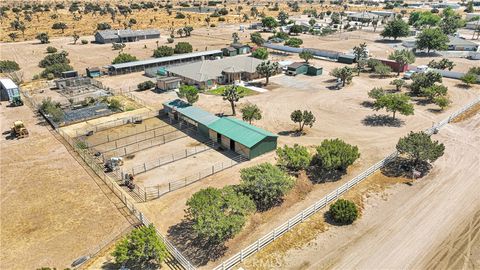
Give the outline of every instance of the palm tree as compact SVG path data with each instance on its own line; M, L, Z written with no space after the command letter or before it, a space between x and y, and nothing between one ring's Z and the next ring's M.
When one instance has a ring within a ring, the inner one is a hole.
M240 98L244 97L243 96L243 92L239 87L235 85L231 85L231 86L225 88L225 89L222 94L223 98L223 100L225 100L229 101L232 109L232 115L236 115L235 104L235 102L238 102Z

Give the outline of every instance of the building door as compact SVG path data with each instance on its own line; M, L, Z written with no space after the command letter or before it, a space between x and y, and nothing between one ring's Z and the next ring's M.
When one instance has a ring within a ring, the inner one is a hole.
M234 142L231 138L230 140L230 150L235 151L235 140Z
M217 133L217 143L221 144L221 134Z

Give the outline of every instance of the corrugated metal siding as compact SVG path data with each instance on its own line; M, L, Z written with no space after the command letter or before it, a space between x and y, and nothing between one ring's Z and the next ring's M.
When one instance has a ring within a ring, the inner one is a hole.
M275 137L268 137L263 140L251 148L249 158L252 159L259 156L274 150L277 148L277 138Z

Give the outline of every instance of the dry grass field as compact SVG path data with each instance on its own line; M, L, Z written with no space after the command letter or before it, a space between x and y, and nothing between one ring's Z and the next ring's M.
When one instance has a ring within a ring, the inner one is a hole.
M76 259L95 251L96 248L115 239L131 226L129 216L115 196L110 193L108 188L99 185L100 180L96 181L71 155L64 146L49 130L42 119L36 117L28 106L10 108L2 101L0 112L1 131L8 133L11 124L16 120L23 120L31 135L23 139L8 139L9 135L4 133L0 142L1 160L1 183L0 188L1 196L1 238L0 269L36 269L45 266L63 268L68 267Z

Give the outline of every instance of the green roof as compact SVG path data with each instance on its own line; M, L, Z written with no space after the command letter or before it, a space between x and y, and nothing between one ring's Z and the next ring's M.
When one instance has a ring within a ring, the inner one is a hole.
M223 117L207 126L211 129L247 147L252 147L261 141L268 137L279 137L272 133L257 127L251 125L247 123L232 117Z
M216 121L221 118L216 116L197 107L192 106L185 102L179 99L176 99L163 103L164 106L174 109L180 113L184 116L193 120L198 123L202 124L206 126Z

